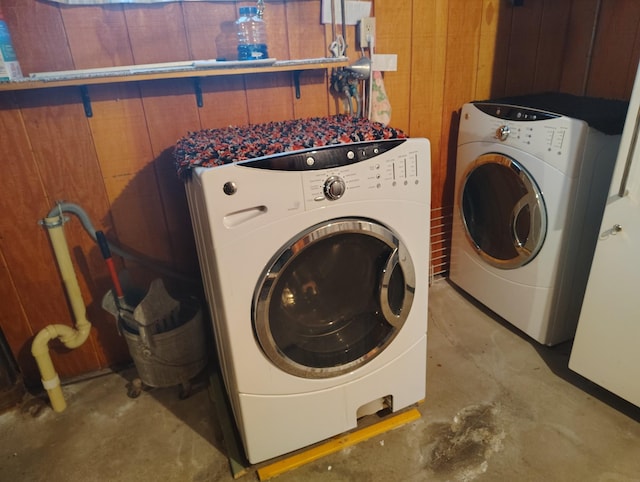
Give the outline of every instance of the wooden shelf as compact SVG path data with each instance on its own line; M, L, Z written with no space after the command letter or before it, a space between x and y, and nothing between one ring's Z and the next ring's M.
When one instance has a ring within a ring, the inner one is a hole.
M32 79L8 82L0 82L0 91L12 91L62 87L69 86L84 86L96 84L104 84L165 79L190 78L199 78L234 75L271 73L278 72L299 72L307 70L327 69L347 66L349 62L347 58L326 58L322 59L308 59L284 61L277 61L273 64L261 66L233 67L217 67L205 68L187 67L168 71L160 66L153 72L132 73L123 75L120 71L111 75L107 73L103 74L70 75L68 79L52 75L56 72L52 72L51 80L42 80Z

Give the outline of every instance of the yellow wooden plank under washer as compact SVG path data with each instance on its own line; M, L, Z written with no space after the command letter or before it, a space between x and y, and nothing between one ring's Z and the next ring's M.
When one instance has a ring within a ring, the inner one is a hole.
M268 480L281 474L351 446L420 418L421 415L417 408L412 409L402 412L369 426L344 435L336 437L309 449L286 458L257 469L259 480L263 481Z

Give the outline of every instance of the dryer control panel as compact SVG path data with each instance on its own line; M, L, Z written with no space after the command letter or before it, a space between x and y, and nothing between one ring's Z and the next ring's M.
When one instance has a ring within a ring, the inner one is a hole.
M509 105L490 103L474 103L463 106L458 139L458 146L470 142L486 142L495 144L489 150L499 150L502 145L513 147L532 154L544 160L564 172L572 171L571 161L585 141L587 126L586 122L560 115L540 110Z
M509 105L486 103L474 103L477 109L501 121L493 121L493 125L497 126L494 137L497 141L505 142L511 137L515 142L520 141L522 145L530 146L534 137L534 132L540 131L540 122L562 118L561 115L539 110ZM567 126L557 126L549 122L541 124L547 150L562 155Z
M516 106L503 104L487 103L473 103L477 108L483 112L494 117L504 120L517 121L534 121L557 118L562 116L553 113L539 110Z

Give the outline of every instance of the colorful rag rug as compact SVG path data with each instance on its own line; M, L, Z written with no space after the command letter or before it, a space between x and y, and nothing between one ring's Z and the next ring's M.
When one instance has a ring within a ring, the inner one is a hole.
M385 139L406 138L406 134L400 130L362 118L344 115L291 120L236 127L213 129L206 129L196 132L192 132L178 141L174 150L175 165L179 177L185 179L189 177L191 169L198 166L209 167L291 151L336 144Z

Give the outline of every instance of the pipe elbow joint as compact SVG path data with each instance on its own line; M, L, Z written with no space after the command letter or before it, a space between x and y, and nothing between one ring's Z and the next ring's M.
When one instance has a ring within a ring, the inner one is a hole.
M37 333L32 343L31 350L32 355L37 358L38 357L47 354L49 349L48 344L51 340L58 337L58 334L55 325L48 325Z
M49 325L42 329L35 337L31 348L31 352L34 357L38 357L47 354L49 349L48 344L52 339L59 338L66 348L73 349L79 347L84 343L90 334L91 324L87 322L85 323L80 323L77 329L72 328L68 326L59 324L53 325Z
M79 323L76 329L72 329L72 332L60 337L61 342L69 349L73 349L77 348L83 344L87 339L90 333L91 329L91 324L87 322L85 323Z

